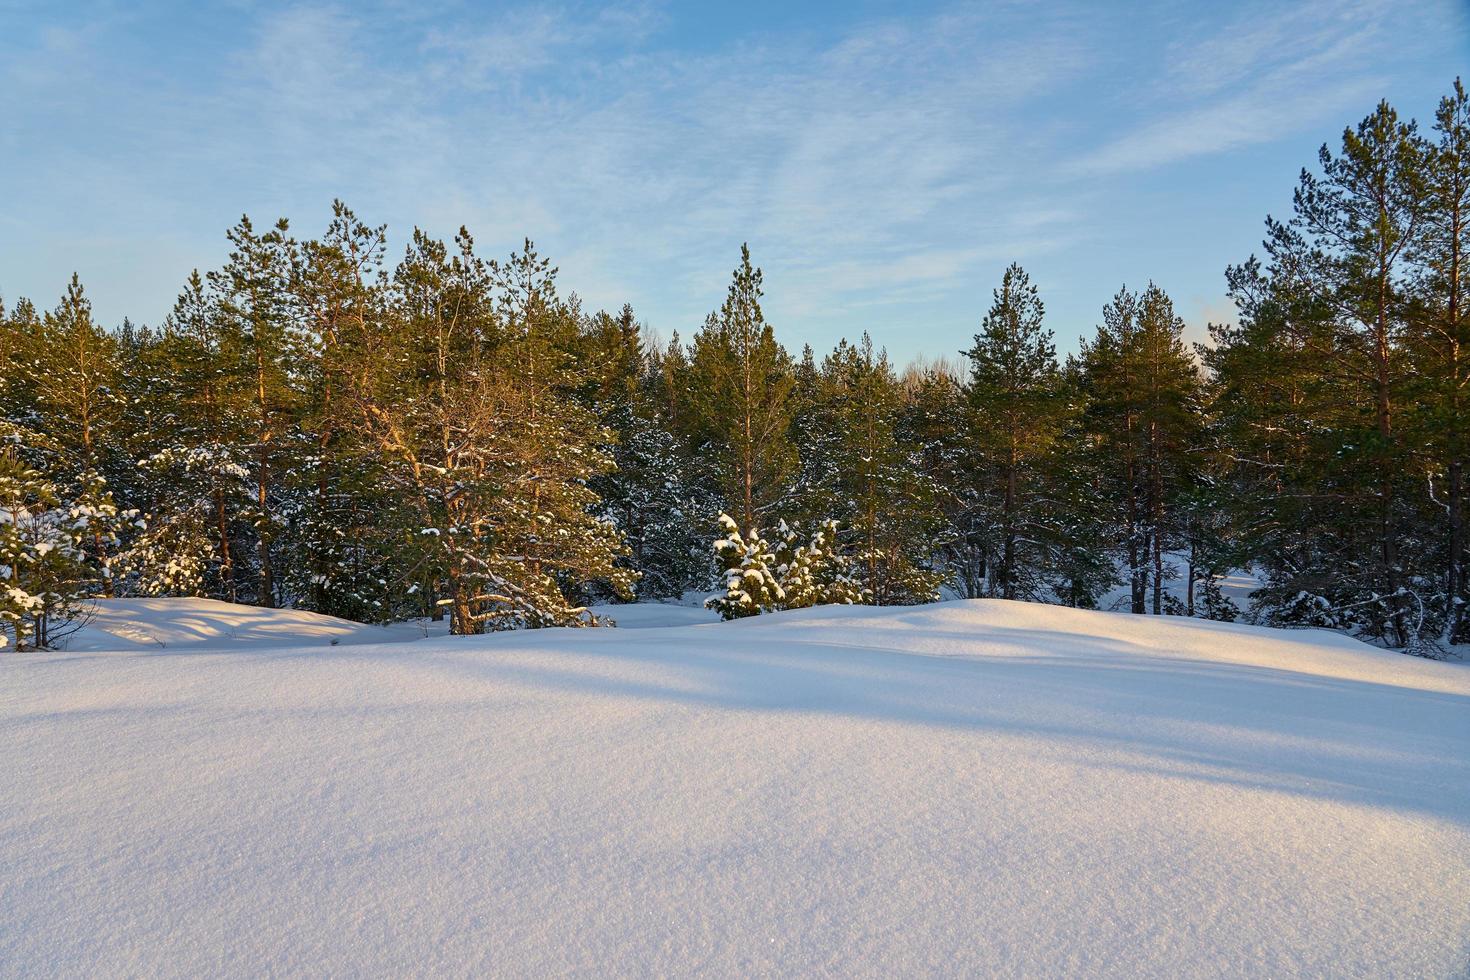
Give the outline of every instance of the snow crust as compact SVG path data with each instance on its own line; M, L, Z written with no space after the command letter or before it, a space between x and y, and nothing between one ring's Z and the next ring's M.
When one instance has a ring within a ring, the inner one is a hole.
M1339 636L981 600L906 609L822 608L728 623L635 630L565 630L347 645L389 633L290 612L239 611L235 638L205 635L194 601L106 609L72 652L0 656L0 973L7 975L662 975L1463 976L1470 950L1470 667L1392 655ZM141 619L169 640L160 648L117 630Z

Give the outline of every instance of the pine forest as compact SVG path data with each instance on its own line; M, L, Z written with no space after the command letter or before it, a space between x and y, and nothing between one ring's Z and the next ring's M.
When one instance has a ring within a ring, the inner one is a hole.
M898 366L864 334L826 351L788 348L761 308L769 284L750 249L732 243L733 276L704 321L658 338L632 308L589 310L530 240L511 255L488 257L464 228L447 243L415 230L402 253L389 253L387 231L338 202L319 237L245 218L228 231L224 263L188 277L169 316L157 324L98 324L76 275L54 303L9 297L0 312L0 623L9 647L55 647L103 596L193 596L309 610L366 622L447 617L452 633L598 624L608 603L702 594L726 619L827 603L894 605L977 597L1335 630L1424 657L1456 656L1470 638L1470 98L1457 80L1430 122L1417 125L1383 102L1301 173L1289 214L1266 218L1261 249L1223 272L1237 316L1192 345L1164 284L1141 279L1099 298L1094 325L1049 322L1045 288L1016 263L1001 271L973 332L935 360ZM1245 568L1260 582L1246 603L1223 594L1220 580Z

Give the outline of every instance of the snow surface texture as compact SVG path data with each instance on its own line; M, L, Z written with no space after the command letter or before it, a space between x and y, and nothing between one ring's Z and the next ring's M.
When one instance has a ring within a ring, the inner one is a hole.
M974 600L910 609L825 608L722 624L638 630L549 631L329 647L332 631L363 629L297 613L249 613L252 643L0 656L0 975L663 975L1439 976L1465 974L1470 942L1470 667L1410 659L1324 632L1295 632ZM177 637L202 611L184 602L174 622L164 604L116 614Z
M64 641L68 652L108 650L171 650L176 648L230 646L241 644L278 646L402 641L408 634L400 626L392 630L297 610L268 609L207 599L139 598L97 601L85 628Z

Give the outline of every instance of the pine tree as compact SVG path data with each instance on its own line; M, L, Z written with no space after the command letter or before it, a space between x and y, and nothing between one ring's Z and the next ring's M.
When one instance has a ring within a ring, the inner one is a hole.
M0 425L0 640L17 649L46 649L56 645L86 622L90 600L109 586L105 567L97 562L97 547L115 547L119 513L94 472L86 470L70 494L46 473L56 470L66 450L50 437L7 424Z
M1164 581L1174 573L1164 554L1184 541L1181 499L1196 479L1193 450L1199 441L1202 424L1202 378L1182 339L1183 324L1165 293L1152 283L1140 295L1121 290L1104 310L1104 320L1093 341L1081 345L1082 382L1087 394L1086 425L1105 464L1103 471L1105 493L1119 502L1114 519L1115 538L1125 562L1130 588L1132 613L1164 613Z
M75 273L55 311L46 314L41 325L34 379L38 428L55 448L46 474L75 505L100 515L117 511L107 487L107 471L116 469L113 458L119 443L116 427L122 413L121 378L117 346L113 337L93 322L90 303ZM96 567L104 595L113 592L111 565L117 530L99 519L93 522L92 536L82 544L86 562Z
M181 560L204 568L203 595L235 602L249 594L241 588L248 570L247 545L252 533L253 492L250 467L254 456L248 407L237 395L238 364L226 346L217 296L197 271L190 276L147 359L138 361L154 397L145 417L135 419L149 436L137 444L135 454L144 496L138 503L147 528L139 538L143 549L128 559L130 573L162 583L172 579L165 571L148 572L146 566L168 556L150 554L149 541L166 540L200 549ZM178 579L183 594L191 594L195 587L192 580ZM203 524L209 542L193 530L196 524ZM135 411L143 403L133 399Z
M752 266L748 246L742 245L740 266L736 270L722 309L709 317L693 341L690 371L696 441L715 455L728 508L737 511L743 527L754 527L758 518L783 500L788 481L796 469L797 457L790 438L793 381L791 359L778 343L761 310L762 273Z
M1450 643L1470 643L1470 534L1467 530L1467 459L1470 455L1470 318L1470 97L1457 77L1451 94L1441 101L1435 118L1436 143L1423 148L1423 217L1419 236L1410 249L1417 268L1412 290L1415 299L1409 342L1422 382L1414 403L1418 440L1427 447L1444 492L1444 591Z
M629 592L634 577L616 562L623 551L616 529L595 514L599 501L587 483L612 467L605 448L612 436L571 396L583 382L570 359L578 341L579 311L557 298L553 270L529 244L503 266L477 258L471 237L462 228L452 257L444 245L418 232L393 276L388 309L381 323L366 321L352 341L351 388L345 393L359 434L383 460L385 491L394 501L401 562L412 589L434 604L451 607L453 632L465 634L518 626L579 625L594 621L576 598L594 581L605 581L620 595Z
M982 522L978 518L982 508L971 473L971 449L966 419L967 393L956 368L943 361L933 364L918 363L909 367L902 377L903 405L895 427L900 439L911 448L913 469L935 493L935 506L939 520L931 541L932 549L951 586L968 599L985 595L986 564Z
M824 361L817 380L815 404L807 419L811 509L822 520L835 520L844 527L845 551L851 556L865 602L883 605L934 601L947 572L936 568L932 542L942 522L937 489L917 467L918 448L902 441L899 434L904 392L883 351L876 351L866 333L856 345L842 341Z
M670 392L682 384L683 353L676 339L670 350L674 362L666 362L657 350L646 351L642 328L628 305L615 316L599 312L585 323L577 362L585 366L586 378L578 400L615 439L605 450L610 453L615 469L588 482L601 501L596 512L621 532L629 551L623 562L637 574L637 598L679 597L686 591L708 588L710 564L703 530L719 507L714 495L700 483L695 465L668 421L676 415L681 397ZM674 404L673 415L665 409Z
M797 527L781 522L774 547L775 570L782 595L773 610L809 608L818 605L872 603L875 596L863 584L860 564L862 556L856 562L844 555L838 546L839 523L830 519L820 523L808 538Z
M302 320L301 355L291 375L301 391L301 445L288 490L294 505L288 517L285 586L297 603L315 611L357 619L382 620L407 611L393 598L394 542L379 529L379 514L392 506L377 492L383 481L380 463L370 448L354 437L350 409L341 404L349 386L354 353L349 346L366 332L366 323L383 318L383 266L386 228L366 225L342 201L333 201L333 217L323 238L302 243L292 281L293 303Z
M257 605L275 606L282 586L275 567L282 524L280 509L287 505L285 475L294 465L299 433L295 421L299 411L299 393L293 385L290 369L299 347L290 285L297 247L283 218L264 234L256 232L248 216L226 234L233 248L225 267L208 276L217 293L219 353L224 362L225 399L250 423L250 470L254 493L253 509L249 516L256 554L254 599Z
M505 557L492 562L494 575L513 591L522 594L508 611L517 625L567 625L590 621L587 612L570 596L582 594L588 583L603 582L621 597L630 598L637 575L618 562L627 550L615 526L595 514L600 501L588 481L615 468L606 447L613 437L587 408L568 396L584 381L572 356L578 343L579 314L575 306L559 300L555 286L556 269L526 241L524 249L495 270L503 344L497 363L509 421L501 441L504 493L496 537Z
M1404 549L1406 531L1415 523L1413 493L1407 484L1418 481L1404 436L1411 375L1403 354L1405 260L1422 219L1421 146L1412 123L1404 124L1385 102L1356 128L1344 132L1340 154L1323 145L1319 155L1320 176L1304 171L1293 199L1293 216L1289 224L1267 219L1267 276L1280 309L1280 324L1312 360L1309 414L1316 434L1308 477L1315 493L1333 502L1316 510L1317 530L1308 534L1316 551L1303 566L1277 569L1271 587L1259 596L1262 614L1296 616L1290 609L1327 608L1333 622L1351 622L1370 635L1404 646L1423 631L1413 555Z
M786 598L775 570L776 556L772 547L754 527L743 533L734 519L721 512L718 519L725 535L716 540L713 547L725 578L725 594L706 600L706 607L716 611L726 620L748 617L775 609Z
M837 522L824 521L808 539L796 527L780 523L775 541L767 541L755 527L742 532L735 520L722 512L719 519L723 534L712 546L725 576L725 592L706 601L706 607L718 611L725 620L826 604L853 604L867 599L850 565L836 548Z
M982 496L994 502L994 525L988 536L988 593L1004 598L1038 599L1044 597L1048 574L1057 565L1056 552L1063 544L1058 530L1047 519L1050 494L1046 486L1048 465L1063 428L1068 407L1051 332L1043 327L1044 308L1037 288L1018 264L1012 264L1005 272L968 356L971 362L969 398L972 443Z

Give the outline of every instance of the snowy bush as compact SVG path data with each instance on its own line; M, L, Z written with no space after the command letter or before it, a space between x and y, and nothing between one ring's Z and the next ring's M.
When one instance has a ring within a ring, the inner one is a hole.
M706 605L728 620L768 612L830 604L849 604L861 602L864 596L847 563L835 547L836 521L825 521L809 539L803 538L799 531L783 522L779 525L779 537L774 545L761 536L757 528L743 534L734 520L722 512L719 519L727 535L715 542L714 551L725 572L725 594L708 600Z

